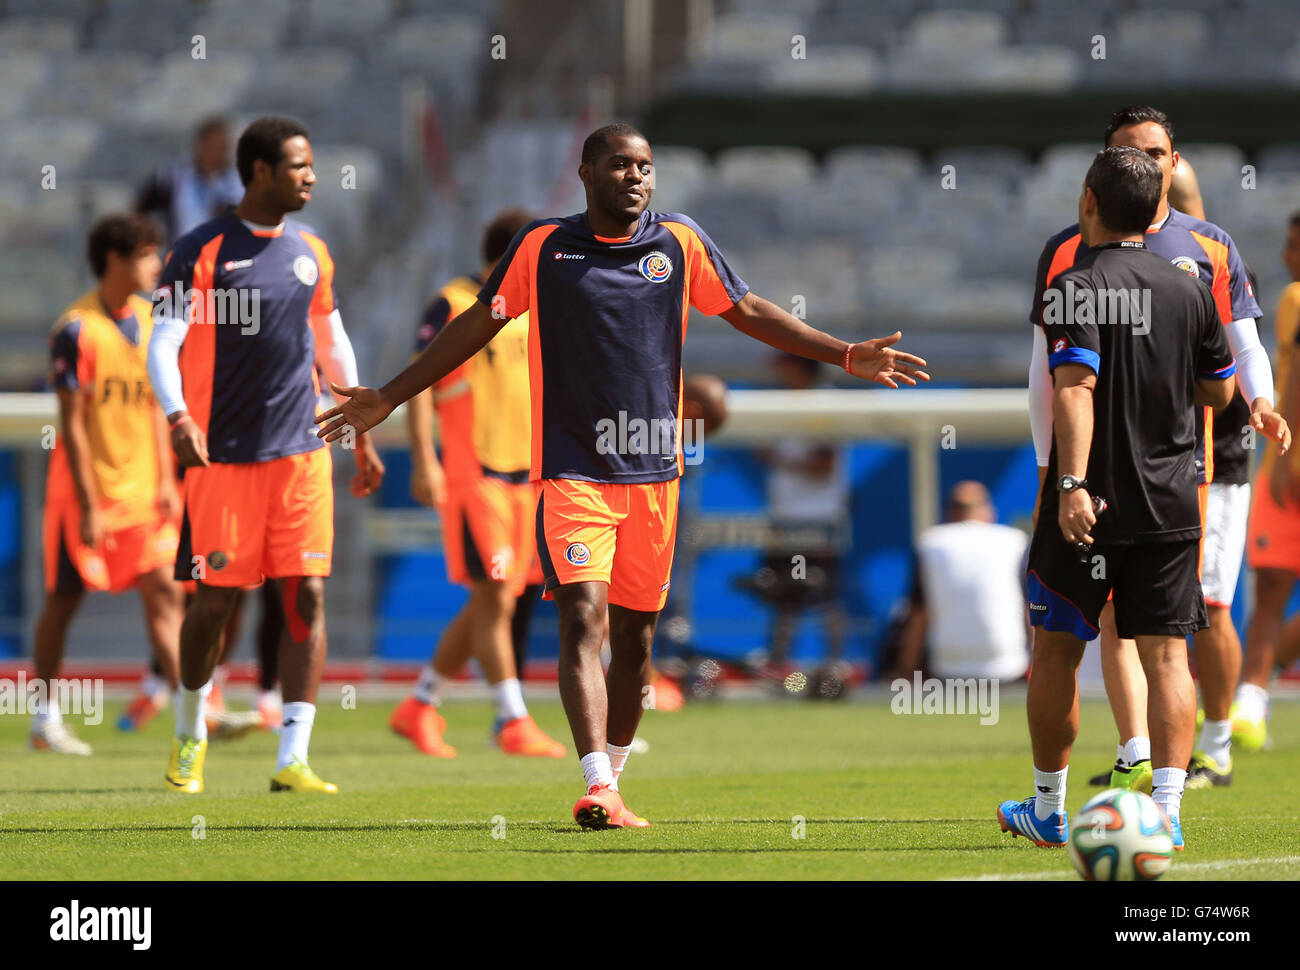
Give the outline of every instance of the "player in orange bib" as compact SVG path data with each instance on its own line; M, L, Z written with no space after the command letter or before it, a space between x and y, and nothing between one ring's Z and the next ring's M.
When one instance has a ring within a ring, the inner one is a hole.
M119 593L134 585L141 595L151 647L166 681L175 689L183 591L170 575L177 548L180 505L165 421L149 387L145 357L151 330L150 304L136 292L153 290L158 280L160 236L151 221L139 216L111 215L99 220L89 233L87 253L98 284L68 307L54 326L51 339L52 380L59 402L59 431L48 469L43 530L46 599L35 630L35 676L47 686L55 678L65 649L67 629L87 589ZM91 750L63 725L59 707L46 690L33 719L29 742L32 748L87 755Z
M334 264L325 243L311 229L285 216L307 204L316 180L307 129L289 118L263 117L249 125L237 144L237 167L246 192L236 209L196 228L176 241L154 299L155 327L149 350L149 376L171 425L171 441L186 471L186 501L176 575L197 582L181 634L181 685L175 705L175 735L166 780L169 791L201 793L206 750L205 695L219 653L221 633L241 589L275 579L286 611L279 666L285 704L272 791L335 793L338 787L319 778L308 764L308 749L326 646L324 583L332 562L333 492L330 453L310 431L318 402L317 365L334 382L353 380L357 365L334 297ZM358 464L352 494L369 496L382 481L383 464L365 435L345 442Z
M920 358L892 349L902 334L854 344L824 334L750 292L701 228L683 214L648 211L656 176L651 148L644 136L628 124L601 127L586 138L578 171L586 191L587 210L576 215L535 221L520 231L471 306L445 327L419 358L381 390L357 387L335 389L351 399L316 418L327 441L376 426L400 403L437 382L484 347L511 320L528 312L532 436L531 477L540 487L536 534L548 593L558 603L560 622L559 687L588 790L574 805L574 820L588 829L649 825L627 808L617 787L643 708L655 627L669 588L677 519L678 479L684 464L681 445L682 347L690 307L725 319L741 332L788 352L843 366L855 376L892 387L927 379ZM608 673L602 671L600 657L607 606L611 652Z
M534 535L536 496L529 479L530 449L527 315L511 320L477 355L411 400L408 411L412 455L412 493L421 504L438 506L442 518L444 546L449 580L469 588L471 597L444 631L432 662L424 667L412 693L393 712L389 725L423 752L437 757L455 757L456 751L444 739L445 722L437 710L442 680L455 676L473 653L494 691L498 711L493 740L507 754L563 758L567 749L544 733L529 714L523 699L511 636L516 603L537 596L530 577L540 573ZM484 231L483 246L484 267L478 280L459 277L442 288L426 310L417 336L416 352L421 352L446 324L474 303L478 292L517 233L533 217L520 209L501 212ZM432 449L434 412L441 430L443 462L439 462Z

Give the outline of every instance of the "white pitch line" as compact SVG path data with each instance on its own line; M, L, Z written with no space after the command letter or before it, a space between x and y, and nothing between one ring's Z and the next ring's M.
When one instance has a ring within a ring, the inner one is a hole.
M1175 861L1170 871L1176 872L1199 871L1213 871L1265 864L1279 864L1287 866L1300 866L1300 855L1288 855L1288 856L1217 860L1183 863ZM987 874L969 877L951 877L942 881L1017 881L1044 880L1075 876L1074 870L1049 871L1051 872Z

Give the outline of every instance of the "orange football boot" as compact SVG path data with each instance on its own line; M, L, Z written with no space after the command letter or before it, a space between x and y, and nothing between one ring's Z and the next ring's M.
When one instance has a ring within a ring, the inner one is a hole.
M118 729L122 731L141 731L164 709L165 695L160 698L146 693L138 693L126 710L120 717L118 723Z
M563 758L567 756L567 750L564 745L546 735L529 714L504 723L496 736L496 743L505 753L534 757Z
M420 751L433 757L452 758L456 756L455 748L445 743L443 736L446 726L445 720L433 705L424 703L410 695L393 710L389 723L393 731L411 740Z
M622 827L647 828L652 825L649 821L637 815L624 803L622 809L620 818L617 824Z
M626 824L624 817L625 810L620 794L607 784L597 784L589 787L586 794L574 804L574 817L580 826L587 829L602 829L622 827Z

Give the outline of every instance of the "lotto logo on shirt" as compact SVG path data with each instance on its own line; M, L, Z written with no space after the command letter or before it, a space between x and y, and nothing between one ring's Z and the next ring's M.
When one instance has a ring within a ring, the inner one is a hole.
M1053 345L1053 352L1059 352L1065 349L1066 345L1066 341L1063 339L1058 339Z
M641 258L638 264L638 270L645 279L652 283L663 283L672 275L672 263L668 256L661 252L654 251Z

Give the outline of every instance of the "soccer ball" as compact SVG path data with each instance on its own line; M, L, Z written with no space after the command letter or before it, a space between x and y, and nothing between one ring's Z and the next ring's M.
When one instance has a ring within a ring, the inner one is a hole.
M1166 816L1149 796L1139 791L1115 788L1100 792L1081 808L1070 823L1069 853L1076 869L1086 881L1148 881L1160 878L1169 868L1174 849L1171 830Z

